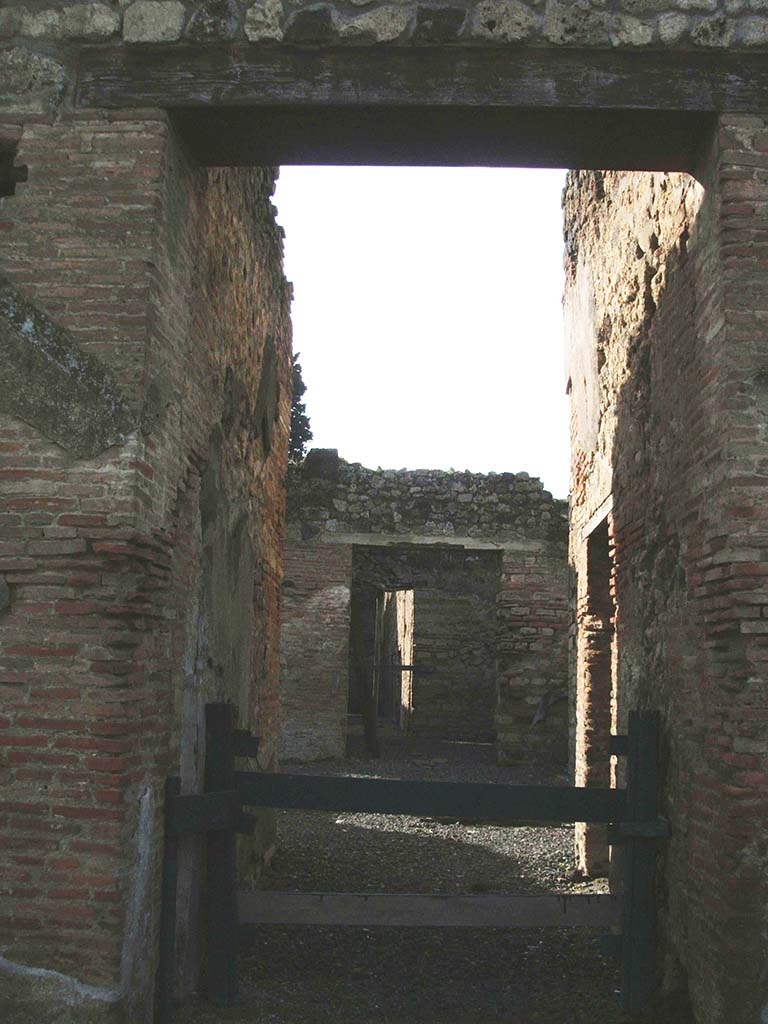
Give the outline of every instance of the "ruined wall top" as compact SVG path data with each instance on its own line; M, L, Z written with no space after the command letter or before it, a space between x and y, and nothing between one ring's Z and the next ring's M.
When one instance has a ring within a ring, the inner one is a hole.
M512 0L452 0L422 4L409 0L340 0L307 3L302 0L117 0L85 3L68 0L5 0L0 11L0 40L67 41L89 43L110 41L132 45L152 43L244 41L306 45L371 44L443 45L525 44L531 46L680 49L768 47L768 5L765 0Z
M468 472L429 470L373 470L340 459L335 449L314 449L302 464L289 469L288 506L289 535L294 539L365 542L365 537L376 535L402 539L403 544L416 539L432 538L446 542L472 539L490 546L503 546L505 542L561 542L567 535L567 502L553 498L539 480L524 473L475 474Z

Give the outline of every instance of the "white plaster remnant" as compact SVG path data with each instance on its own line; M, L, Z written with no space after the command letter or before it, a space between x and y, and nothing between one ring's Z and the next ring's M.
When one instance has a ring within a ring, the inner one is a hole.
M125 11L123 35L126 42L136 43L167 42L179 40L182 32L185 15L185 6L178 0L138 0Z
M537 14L524 4L514 0L484 0L474 9L470 22L470 33L474 37L501 42L512 42L526 39L533 35L537 28L539 21Z
M284 34L282 24L284 10L281 0L261 0L248 9L245 20L245 33L250 41L264 41L269 40L278 41L282 40Z
M120 989L89 985L75 978L54 970L20 964L5 957L6 947L0 947L0 975L6 975L38 981L45 988L47 997L65 1006L75 1007L87 1003L115 1003L121 999L122 993Z
M393 41L401 37L408 28L412 13L406 8L391 6L384 6L339 22L339 34L342 38L358 41L367 41L377 43Z
M133 868L131 874L126 910L126 918L121 961L121 986L127 997L137 1006L147 1005L148 987L152 984L153 962L147 951L151 922L151 896L153 845L154 801L151 781L147 776L139 793L135 837L135 848Z

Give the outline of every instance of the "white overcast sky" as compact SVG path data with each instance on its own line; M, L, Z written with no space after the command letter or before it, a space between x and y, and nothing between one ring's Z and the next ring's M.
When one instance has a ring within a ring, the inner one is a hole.
M275 200L285 232L286 277L294 283L294 350L300 354L314 446L338 448L342 458L374 468L443 468L481 472L528 471L560 498L568 492L568 406L563 365L561 195L563 171L461 168L283 167Z

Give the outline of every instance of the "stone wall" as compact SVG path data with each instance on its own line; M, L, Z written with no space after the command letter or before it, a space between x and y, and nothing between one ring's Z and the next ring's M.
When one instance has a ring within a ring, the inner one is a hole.
M190 165L161 114L3 125L17 163L29 167L28 181L1 199L0 332L5 356L0 414L0 579L3 598L0 616L0 741L2 882L0 1003L4 1020L117 1019L142 1023L152 1018L164 776L179 773L187 793L201 787L201 712L207 698L236 700L243 722L262 733L261 765L275 764L280 565L290 390L289 294L282 275L281 244L269 200L275 174L266 170L201 170ZM183 992L196 982L201 859L195 843L183 844L180 871L180 972ZM255 843L242 851L245 863L255 871L272 843L269 822L262 820Z
M659 893L663 990L678 1014L689 1000L698 1024L756 1021L766 1014L766 816L768 788L765 694L767 574L765 361L768 278L763 257L768 229L768 123L763 117L722 117L697 180L682 175L572 173L566 190L567 314L573 422L573 474L571 556L577 574L576 644L577 782L603 784L611 773L606 743L607 728L622 731L632 707L659 708L663 719L663 811L672 822L672 840L662 856ZM604 855L599 839L581 834L579 853L585 866Z
M209 43L238 40L268 43L370 45L376 43L419 46L458 43L468 46L523 44L535 47L673 48L752 48L768 46L768 21L758 3L674 0L638 4L635 0L619 0L609 6L564 0L453 0L449 3L398 3L375 0L365 4L305 3L300 0L205 0L141 0L93 3L62 0L7 0L0 14L0 39L66 44L118 43L134 46L150 43Z
M415 590L414 658L431 671L414 673L412 729L426 734L468 739L497 739L500 757L507 761L565 761L567 727L564 696L567 690L567 613L566 502L556 500L526 473L474 474L463 472L372 470L342 461L334 450L316 450L289 473L287 551L294 588L307 587L308 596L286 614L282 645L304 650L301 671L288 670L284 677L283 724L288 737L291 717L308 702L315 706L320 695L334 722L326 740L315 737L315 746L341 757L345 749L337 725L348 695L346 679L341 697L334 682L338 664L334 652L332 673L326 670L324 651L338 652L350 643L350 620L339 614L335 599L326 610L316 604L315 565L335 551L353 551L346 583L353 590L352 669L353 705L359 706L360 672L365 675L373 660L375 588ZM322 673L313 672L313 651L322 659ZM299 744L286 755L305 757ZM338 584L335 565L329 579Z

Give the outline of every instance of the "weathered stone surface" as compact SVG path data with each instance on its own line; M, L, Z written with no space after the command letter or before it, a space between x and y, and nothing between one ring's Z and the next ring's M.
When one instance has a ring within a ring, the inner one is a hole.
M74 340L27 300L7 281L0 278L0 340L4 357L0 365L0 411L13 415L34 426L46 437L53 440L79 457L93 457L112 445L121 444L136 425L124 399L102 365L95 359L82 353Z
M515 0L508 2L504 0L483 0L474 9L471 16L470 27L471 34L480 39L499 42L517 42L531 37L539 25L540 17L528 6Z
M65 93L67 78L64 67L52 58L33 53L23 48L12 48L0 51L0 106L8 113L54 113L59 106Z
M654 32L652 23L630 16L618 15L611 24L610 33L611 44L618 47L627 46L638 48L651 44Z
M181 36L187 9L179 0L137 0L125 10L123 35L126 41L135 43L168 42L178 40Z
M686 15L677 13L667 13L660 17L658 23L658 28L660 40L664 43L669 45L677 42L683 38L688 30L689 20Z
M610 25L611 19L608 13L594 9L586 0L577 0L568 4L555 0L548 0L545 13L544 26L544 35L547 40L558 45L581 46L604 46L610 44Z
M0 576L0 614L10 606L11 600L11 593L7 582L4 576Z
M185 36L197 42L203 42L209 39L233 39L239 34L241 23L240 9L237 0L204 0L193 9L185 30Z
M62 13L62 35L67 38L78 38L89 39L106 38L118 33L120 29L120 15L106 4L98 3L84 3L68 6Z
M739 25L738 34L739 43L740 42L747 46L763 46L768 45L768 21L758 18L747 18Z
M365 42L380 43L393 41L403 36L408 27L411 20L411 13L407 8L392 6L385 6L339 21L339 33L342 39L352 42Z
M245 21L245 32L250 41L280 41L283 37L282 21L283 17L283 7L282 0L262 0L262 2L256 3L248 8Z
M705 18L695 24L691 32L691 40L698 46L713 48L723 48L729 46L734 33L734 24L721 14L717 16Z

